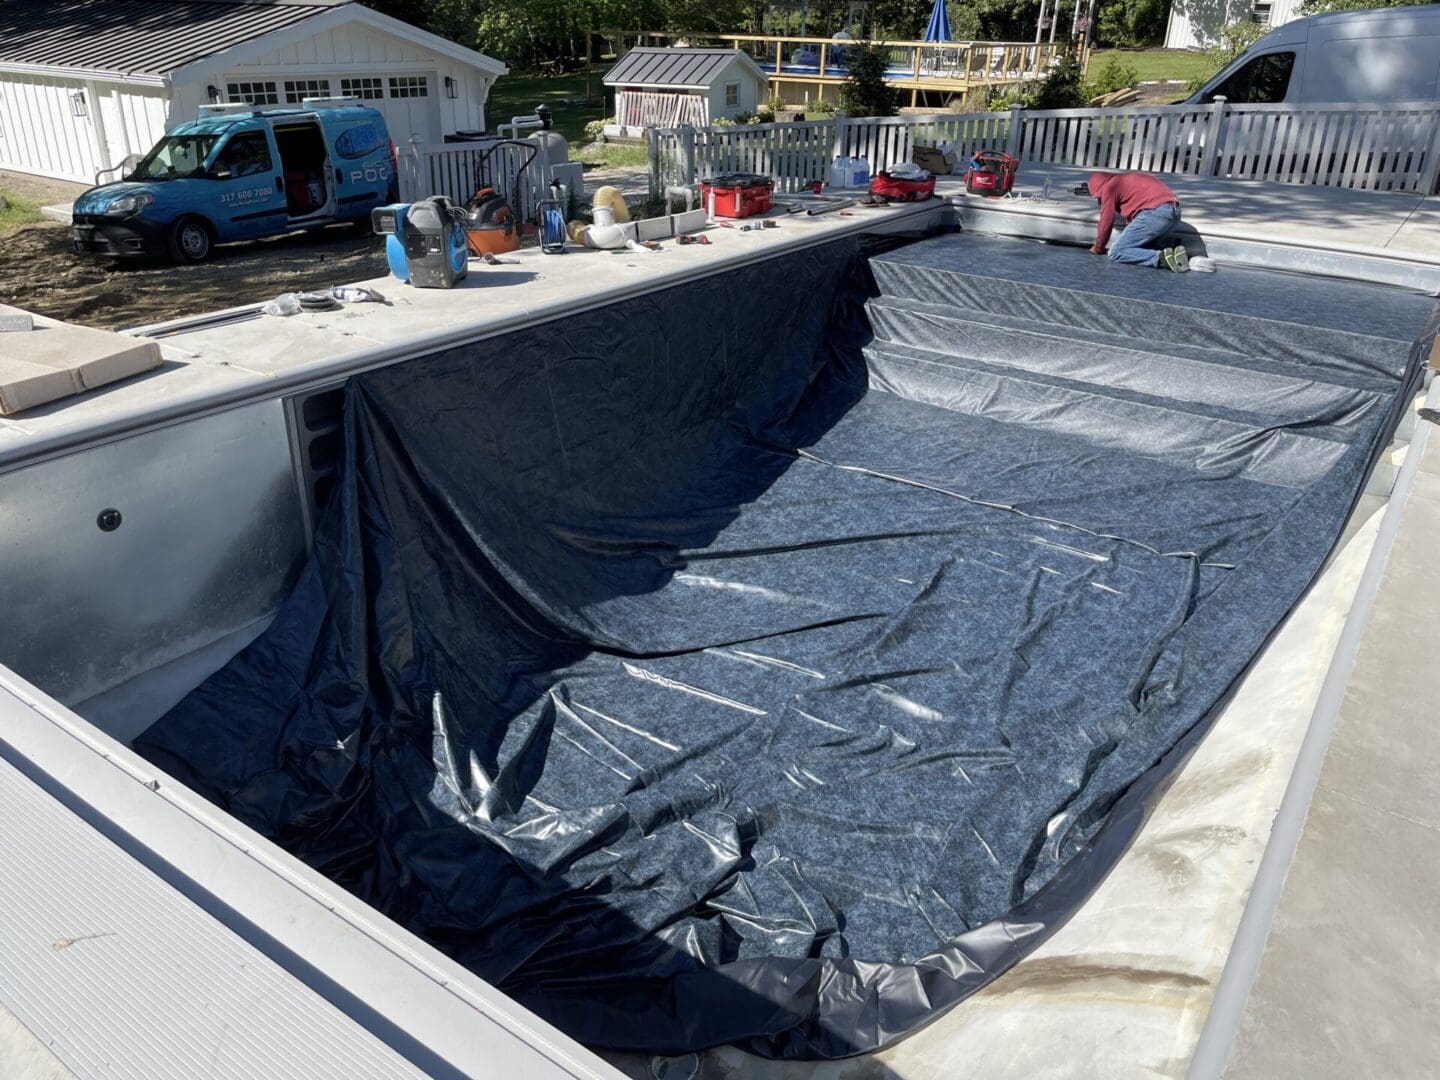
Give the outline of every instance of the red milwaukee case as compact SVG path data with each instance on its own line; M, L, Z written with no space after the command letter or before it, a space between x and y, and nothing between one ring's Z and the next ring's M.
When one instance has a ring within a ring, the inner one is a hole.
M743 218L767 212L772 208L773 182L771 178L757 174L731 173L717 176L701 182L702 205L708 212L711 208L712 191L714 199L713 215L718 217Z

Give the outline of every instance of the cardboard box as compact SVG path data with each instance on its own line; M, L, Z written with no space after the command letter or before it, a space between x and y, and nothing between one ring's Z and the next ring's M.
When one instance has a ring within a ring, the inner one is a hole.
M90 390L156 368L162 361L158 342L36 317L33 330L0 333L0 415L10 415ZM0 316L27 314L17 309L0 305Z

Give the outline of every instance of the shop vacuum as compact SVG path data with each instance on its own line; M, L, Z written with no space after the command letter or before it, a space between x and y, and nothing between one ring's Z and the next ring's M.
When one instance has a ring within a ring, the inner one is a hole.
M394 204L377 208L372 213L372 224L376 234L386 236L386 257L392 275L419 288L452 288L467 276L467 251L463 212L444 196L434 196L411 204Z

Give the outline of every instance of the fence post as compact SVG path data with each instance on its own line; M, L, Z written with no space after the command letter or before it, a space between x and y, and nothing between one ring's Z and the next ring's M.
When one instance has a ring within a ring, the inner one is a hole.
M686 124L681 127L681 134L683 159L683 176L682 183L686 185L693 185L697 180L695 147L696 135L694 125Z
M649 165L649 195L653 197L658 195L663 189L664 185L661 175L661 166L659 152L659 142L657 130L654 126L647 126L646 130L647 146L647 154Z
M1426 151L1425 163L1416 190L1421 195L1440 194L1440 110L1432 110L1430 114L1432 130Z
M1213 101L1210 115L1207 121L1204 146L1202 153L1191 157L1194 175L1221 176L1219 169L1222 163L1222 149L1226 115L1227 98L1218 94Z
M1007 138L1006 152L1010 157L1018 159L1023 141L1023 105L1013 105L1010 110L1009 128Z
M834 144L832 154L832 159L843 155L845 146L846 113L842 110L838 110L834 115ZM823 178L828 182L828 176Z

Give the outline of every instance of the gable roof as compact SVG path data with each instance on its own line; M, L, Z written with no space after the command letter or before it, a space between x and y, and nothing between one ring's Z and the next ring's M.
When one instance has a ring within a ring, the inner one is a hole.
M738 58L761 81L768 79L764 71L749 57L739 49L667 47L635 47L624 55L601 81L606 85L709 88L726 67Z
M207 61L283 31L318 32L344 21L361 21L383 32L411 40L429 50L499 75L508 70L501 62L347 0L0 0L0 69L81 76L106 76L162 84L169 74L183 68L206 65Z
M277 0L273 2L219 0L0 0L0 65L73 70L85 73L159 76L172 69L219 52L258 35L300 22L349 0Z

